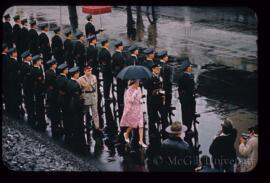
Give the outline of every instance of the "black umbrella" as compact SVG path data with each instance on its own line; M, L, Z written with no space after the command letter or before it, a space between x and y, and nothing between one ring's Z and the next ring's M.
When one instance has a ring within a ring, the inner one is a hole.
M128 80L143 79L147 79L152 77L152 73L148 70L149 69L143 66L139 66L133 65L131 66L129 66L123 69L118 73L117 78L119 78L123 80Z

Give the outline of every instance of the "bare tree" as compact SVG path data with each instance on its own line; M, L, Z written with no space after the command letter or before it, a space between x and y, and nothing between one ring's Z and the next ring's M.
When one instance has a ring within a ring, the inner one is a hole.
M137 27L136 33L137 39L138 41L142 41L144 34L144 26L142 17L142 13L141 6L136 6L137 16L137 23L136 27Z
M73 32L75 32L78 27L78 18L77 13L76 6L68 6L69 16L70 22Z
M135 21L133 19L132 13L131 6L127 6L127 10L126 8L127 12L127 34L129 39L135 40L136 36L136 34Z

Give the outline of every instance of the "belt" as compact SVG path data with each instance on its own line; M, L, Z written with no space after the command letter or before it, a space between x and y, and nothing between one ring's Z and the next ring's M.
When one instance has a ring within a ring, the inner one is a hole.
M60 90L59 93L61 95L65 95L66 93Z
M82 93L94 93L94 91L85 91Z

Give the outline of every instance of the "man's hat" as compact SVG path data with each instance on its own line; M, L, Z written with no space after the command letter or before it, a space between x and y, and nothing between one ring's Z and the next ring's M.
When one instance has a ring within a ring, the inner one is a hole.
M188 67L192 65L191 64L188 57L186 58L185 59L181 65L180 64L180 69L183 70L184 70Z
M152 48L148 48L145 50L144 51L145 54L149 54L154 53L154 49Z
M226 118L221 125L223 127L227 129L233 129L232 121L228 118Z
M77 67L71 67L73 68L69 69L69 73L72 75L73 75L78 72L79 72L79 67L75 66Z
M108 38L102 38L100 41L102 45L109 41Z
M158 57L163 58L163 57L168 55L166 50L161 50L163 51L159 51L157 54Z
M119 40L115 42L115 47L118 47L123 45L122 41Z
M129 47L128 50L130 52L132 52L138 49L139 48L135 45L133 45Z
M32 57L32 60L33 64L34 64L41 59L43 58L39 55L36 55Z
M23 25L28 22L27 19L28 18L24 18L21 20L21 24L23 24Z
M57 63L56 59L52 58L54 59L52 59L48 61L47 60L47 64L51 66L52 65Z
M95 40L93 39L97 39L95 35L92 35L88 36L87 40L90 41Z
M159 64L155 63L157 64L153 64L151 68L152 69L158 67L158 68L162 68Z
M8 47L7 43L3 43L2 46L2 50L6 48L8 48Z
M28 23L32 26L37 24L36 21L37 20L32 19L34 20L32 20Z
M92 69L91 65L85 65L84 68L84 70L90 70L88 69L92 70Z
M4 15L3 17L6 19L10 18L10 15L8 14Z
M40 24L39 25L39 26L41 29L42 30L48 27L48 23L42 23Z
M182 125L182 123L178 121L174 122L173 121L172 125L168 126L165 130L167 133L172 134L179 134L183 131L186 131L187 129L188 128L184 125Z
M60 72L61 72L69 66L65 63L60 64L57 68Z
M31 54L29 50L26 51L21 54L21 56L23 59L29 56L31 56Z
M88 21L92 19L92 15L90 14L86 16L86 18Z
M83 32L79 30L77 31L76 31L75 35L78 40L82 35L83 37Z
M71 34L71 29L68 29L64 31L65 36L69 36L67 35Z
M258 125L254 125L256 126L249 127L248 129L250 132L254 131L257 135L258 133Z
M14 21L15 21L19 19L20 19L20 15L16 15L13 17Z
M56 33L60 31L62 29L58 26L57 25L54 29L53 27L53 31Z
M8 54L12 54L12 53L17 51L16 48L11 48L8 50Z

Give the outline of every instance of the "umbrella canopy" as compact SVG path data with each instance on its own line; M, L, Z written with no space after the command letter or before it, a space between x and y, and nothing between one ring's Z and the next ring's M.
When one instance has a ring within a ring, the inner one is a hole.
M119 78L123 80L127 80L142 79L148 79L152 77L152 73L148 70L149 69L143 66L139 66L134 65L126 67L119 72L117 76L117 78Z
M97 15L101 14L110 13L112 10L112 6L84 6L83 5L82 10L84 13L88 13L93 15Z

